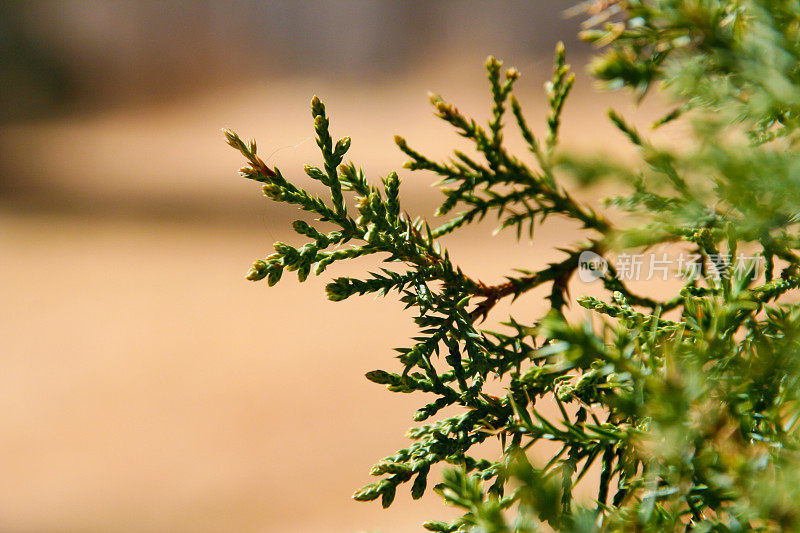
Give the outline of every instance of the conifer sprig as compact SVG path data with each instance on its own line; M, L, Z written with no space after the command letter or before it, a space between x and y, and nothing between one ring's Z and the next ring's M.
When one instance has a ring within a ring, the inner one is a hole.
M418 331L409 346L396 349L398 362L393 369L368 371L367 379L393 392L414 393L422 400L406 447L376 463L370 474L379 479L356 492L354 499L391 505L400 485L409 483L413 499L425 495L435 464L450 464L433 490L465 513L454 522L429 521L426 530L447 532L608 531L800 531L800 311L795 292L800 286L800 158L796 149L800 86L800 6L794 0L721 0L697 2L678 0L591 0L578 9L590 13L584 37L606 48L592 66L596 75L611 87L631 87L640 99L665 81L675 105L655 126L685 120L694 145L687 149L659 146L616 111L608 117L642 156L637 166L559 150L560 117L574 81L562 45L557 46L553 76L545 88L548 106L542 137L534 133L513 90L521 75L490 56L486 64L491 100L491 115L486 123L468 117L438 95L430 96L436 115L474 145L474 154L456 150L446 162L434 161L398 136L395 144L410 158L405 168L435 173L444 196L437 215L451 217L433 228L424 218L413 218L401 207L400 176L392 172L374 184L354 164L343 162L351 139L334 140L324 105L315 97L311 109L323 166L305 166L305 174L323 186L330 197L317 198L257 157L255 145L226 130L226 140L248 160L240 174L261 183L269 200L293 204L314 218L293 223L304 244L275 243L275 252L254 264L247 278L276 284L284 270L297 271L300 281L338 261L377 253L388 265L361 278L338 277L325 287L334 302L359 294L396 295L412 312ZM490 214L500 225L535 239L536 227L551 216L577 221L585 231L584 239L560 248L566 257L550 264L523 265L499 284L489 285L463 272L438 239ZM611 252L636 253L659 245L693 253L696 270L667 300L634 293L611 260L599 278L606 297L570 296L585 252L607 261ZM600 178L615 179L630 190L605 204L628 214L613 225L605 212L577 200L564 184L568 174L587 184ZM497 301L518 298L541 286L549 287L548 311L539 316L495 320ZM509 134L520 135L528 147L525 156L513 154L504 141ZM567 320L564 311L573 302L585 308L594 320ZM580 500L578 487L589 484L594 498ZM748 252L747 268L739 270L738 255ZM478 329L479 321L502 323L492 329Z

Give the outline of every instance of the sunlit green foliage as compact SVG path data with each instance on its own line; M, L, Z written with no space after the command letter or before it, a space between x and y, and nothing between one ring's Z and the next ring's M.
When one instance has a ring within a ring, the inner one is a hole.
M255 145L226 130L227 141L249 161L240 173L261 183L268 199L296 205L313 216L292 226L305 240L299 247L276 242L274 253L255 263L247 278L277 283L285 270L296 271L300 282L338 261L377 253L388 266L360 279L340 277L327 284L327 297L338 302L354 295L396 293L412 312L420 331L390 369L370 371L366 378L395 392L418 393L425 403L415 414L410 446L378 462L370 473L380 479L355 493L356 500L379 500L388 508L399 486L408 483L414 499L425 494L432 465L450 463L434 490L465 514L453 523L427 522L430 531L674 531L800 531L800 463L797 422L800 417L800 310L793 295L800 284L800 157L795 147L800 109L800 0L594 0L578 7L591 15L584 36L604 48L593 64L594 73L613 88L630 87L638 97L661 87L673 98L675 109L654 126L683 119L692 136L691 148L658 147L613 111L609 118L642 155L639 168L584 154L565 154L557 149L560 115L573 83L563 47L557 47L554 74L546 89L550 109L544 138L535 137L512 90L520 74L491 57L487 63L493 112L484 126L438 96L430 98L437 115L475 145L475 156L457 150L448 161L433 161L398 136L397 145L410 158L406 168L438 174L444 199L436 215L447 218L437 225L409 216L400 204L400 178L393 172L373 185L355 165L343 162L351 139L332 140L324 105L314 97L311 110L324 165L305 167L305 173L328 189L331 198L316 198L259 159ZM490 215L519 236L535 236L535 228L554 215L579 222L586 239L563 246L565 259L549 265L523 265L499 285L486 285L458 267L438 239ZM604 257L664 244L696 253L698 270L672 298L662 301L632 291L612 266L601 275L607 298L569 297L568 284L578 271L583 251ZM502 319L502 332L479 327L502 298L515 299L539 286L548 287L548 312L535 320ZM566 175L586 184L600 178L617 180L631 193L608 200L606 208L627 211L623 222L612 223L603 212L577 201L564 187ZM739 251L746 249L765 267L761 277L733 265ZM526 141L529 153L512 155L503 140L509 125ZM472 448L489 440L501 444L496 459L477 459ZM577 305L588 309L595 320L567 321L563 310ZM559 451L545 458L532 450L542 440L557 443ZM594 500L575 500L577 483L593 483ZM488 382L501 382L506 393L498 398L484 391ZM593 465L599 465L599 479L584 477ZM558 417L544 416L542 406L555 406ZM456 416L436 417L445 407Z

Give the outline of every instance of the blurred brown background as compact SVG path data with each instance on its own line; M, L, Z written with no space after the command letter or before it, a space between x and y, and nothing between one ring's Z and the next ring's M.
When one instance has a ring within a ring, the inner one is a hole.
M435 90L475 117L485 117L490 107L482 63L489 52L524 72L517 91L537 132L543 131L544 92L555 41L565 39L580 80L566 113L564 135L571 147L621 151L603 115L608 105L630 110L620 97L596 93L582 67L588 50L573 39L581 22L560 15L572 2L534 0L501 2L467 1L88 1L0 2L0 532L178 531L412 531L424 520L452 516L433 493L414 505L404 489L391 510L351 501L351 492L368 482L371 464L406 444L404 433L423 398L394 395L364 380L365 370L396 367L391 348L406 345L414 326L394 297L329 303L322 290L328 279L375 265L370 263L334 268L300 286L289 275L277 288L246 282L243 275L253 260L268 255L274 240L297 242L287 230L297 211L265 203L256 184L238 178L240 157L224 144L219 128L232 127L244 137L256 137L263 157L305 185L301 164L318 162L308 104L315 93L327 104L334 134L353 137L351 157L375 179L405 162L391 140L396 132L429 154L442 156L463 141L431 115L425 92ZM555 257L550 248L568 243L578 233L556 223L519 245L509 234L492 237L490 223L446 242L458 262L485 281L498 281L511 267L533 267ZM406 210L429 217L439 198L428 175L403 173ZM532 294L514 307L517 320L533 317L542 295Z

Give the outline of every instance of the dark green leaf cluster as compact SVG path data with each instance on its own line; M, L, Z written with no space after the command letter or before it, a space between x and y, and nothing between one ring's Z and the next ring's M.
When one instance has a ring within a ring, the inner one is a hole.
M433 489L465 514L452 523L426 522L429 531L800 531L800 463L797 421L800 417L800 308L793 294L800 285L800 155L793 147L800 83L800 3L787 0L593 0L580 8L591 13L586 37L608 48L593 66L599 78L643 93L661 80L671 89L676 108L657 125L682 118L690 125L691 148L660 148L614 111L609 118L642 155L640 167L558 150L560 116L573 83L562 45L557 47L553 77L546 87L549 110L542 138L533 133L513 92L520 73L489 57L487 65L492 111L486 125L466 116L438 95L430 97L437 116L475 146L473 155L457 150L444 162L432 160L398 136L397 145L410 159L406 168L437 174L444 198L436 215L451 217L435 227L401 209L398 174L390 173L374 186L354 164L343 162L351 139L332 140L324 105L315 97L311 109L323 168L306 166L306 176L321 183L330 197L317 198L259 159L255 145L226 130L227 141L249 161L240 174L261 183L269 200L293 204L312 215L293 224L304 244L275 243L275 252L254 264L247 278L277 283L284 270L296 271L301 282L337 261L377 254L387 266L360 278L339 277L325 287L330 300L339 301L354 295L393 293L412 311L418 332L410 346L398 348L395 369L369 371L366 378L395 392L419 395L423 400L408 435L412 444L377 463L370 474L380 479L355 493L354 499L391 505L399 485L409 484L413 499L424 496L435 464L451 465ZM563 247L565 259L547 265L524 265L498 285L487 285L461 270L438 240L491 214L501 226L534 237L536 228L553 215L580 223L585 239ZM586 252L610 260L612 252L637 252L657 245L692 253L697 269L668 300L633 293L611 263L600 279L607 296L570 298L568 290ZM563 185L565 175L586 183L602 178L620 180L631 192L608 200L607 209L623 210L625 217L610 217L576 200ZM549 289L547 313L522 321L509 316L496 331L479 327L502 298L515 299L542 285ZM504 139L510 122L528 147L525 156L511 154ZM733 264L743 250L764 267L763 278ZM574 301L595 319L573 322L563 312ZM588 486L594 497L580 500L578 485Z

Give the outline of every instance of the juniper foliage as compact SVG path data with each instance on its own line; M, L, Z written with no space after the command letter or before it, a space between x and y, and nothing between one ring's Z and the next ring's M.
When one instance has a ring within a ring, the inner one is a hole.
M227 141L249 161L240 174L261 183L269 200L293 204L312 215L293 224L304 244L275 243L275 252L254 264L247 278L275 285L285 271L320 275L335 262L377 253L388 267L358 279L340 276L327 285L327 296L336 302L355 295L396 293L413 313L419 332L391 369L368 372L366 378L395 392L418 393L427 402L415 413L410 445L376 464L370 473L380 479L355 493L354 499L391 505L397 489L408 484L415 500L425 494L432 465L450 464L433 490L465 513L454 522L426 522L429 531L718 531L800 531L800 463L798 454L800 309L793 294L800 284L800 159L797 148L800 107L800 2L793 0L593 0L575 9L589 15L583 36L603 49L592 64L593 73L611 88L630 87L639 99L654 88L670 93L676 108L653 127L681 119L691 133L691 148L658 147L613 111L609 118L642 155L639 166L558 151L560 115L574 80L559 44L552 79L546 86L549 109L544 137L534 135L512 90L520 74L490 57L486 65L491 93L491 116L484 126L438 96L430 98L436 114L475 146L476 157L457 150L447 161L434 161L397 136L397 146L410 158L406 168L438 174L443 195L438 226L408 215L400 204L400 179L394 171L374 184L352 163L343 162L351 139L332 139L325 107L315 96L311 109L323 166L305 166L305 174L328 189L330 198L317 198L260 160L255 145L226 130ZM487 285L460 269L438 239L491 215L520 238L554 215L580 222L586 239L564 248L565 259L543 266L525 265L501 284ZM663 244L687 248L697 254L699 269L672 298L663 301L633 292L612 267L601 276L607 298L579 297L573 302L589 310L595 320L566 320L569 283L580 266L580 253L632 252ZM549 289L547 314L527 322L506 318L503 333L479 327L502 298L515 299L542 285ZM576 200L563 185L566 175L587 183L601 178L619 180L631 193L608 200L606 209L622 209L629 216L615 219ZM752 250L765 267L762 279L734 267L733 258L742 250ZM600 465L592 501L575 500L576 487L593 465ZM531 153L513 155L503 141L507 126L518 130ZM502 452L493 460L476 458L475 447L487 441L499 441ZM556 442L559 451L544 458L532 448L540 441ZM500 398L484 391L488 382L501 382L506 393ZM552 403L558 408L556 418L543 414ZM436 417L446 407L460 414Z

